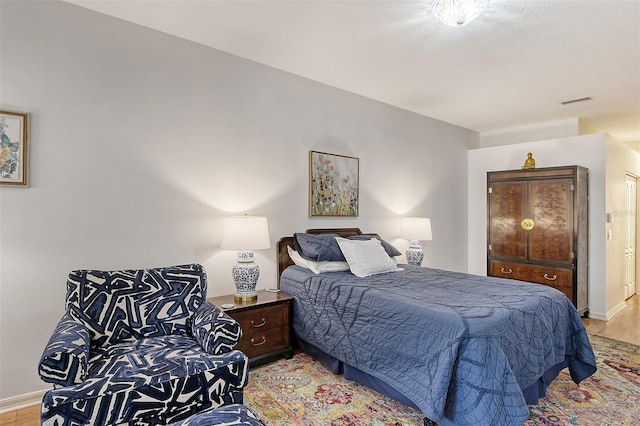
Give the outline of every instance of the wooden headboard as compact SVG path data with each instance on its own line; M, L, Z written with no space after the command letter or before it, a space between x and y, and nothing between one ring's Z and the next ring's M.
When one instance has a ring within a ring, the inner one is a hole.
M277 258L278 267L277 274L278 288L279 286L280 276L287 267L293 265L293 262L290 258L288 252L287 247L294 247L293 236L289 236L279 239L277 246ZM321 228L319 229L307 229L305 232L312 234L335 234L342 237L346 237L358 235L369 235L378 237L378 234L374 233L365 233L363 234L359 228Z

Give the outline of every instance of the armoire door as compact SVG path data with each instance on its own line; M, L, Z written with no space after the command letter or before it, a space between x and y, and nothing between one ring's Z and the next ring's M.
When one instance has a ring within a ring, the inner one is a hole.
M523 181L513 182L496 182L491 185L491 193L489 199L490 207L489 241L491 245L490 251L492 256L507 257L513 259L520 259L525 260L527 256L526 243L526 235L520 223L525 216L527 183Z
M529 231L528 252L528 260L535 261L572 264L574 256L573 239L573 232L574 228L573 219L574 215L573 206L574 187L572 177L562 179L552 179L534 180L529 183L529 202L531 219L533 219L534 227Z

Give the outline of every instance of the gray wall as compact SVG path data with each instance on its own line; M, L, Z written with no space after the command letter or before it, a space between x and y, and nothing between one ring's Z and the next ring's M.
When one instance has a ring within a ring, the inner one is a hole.
M263 271L258 288L275 286L275 242L282 236L311 227L354 227L377 232L403 250L407 242L397 239L400 216L411 214L431 217L435 240L425 243L425 265L462 271L467 269L467 146L478 139L474 132L411 113L208 48L58 1L0 2L1 59L0 82L2 107L31 112L30 188L0 188L0 402L30 397L47 387L35 373L43 347L64 310L65 280L69 271L76 268L138 268L200 261L208 271L210 296L234 292L230 272L236 254L219 250L222 217L240 213L268 216L273 248L255 253ZM360 218L308 218L308 150L356 156L360 159Z

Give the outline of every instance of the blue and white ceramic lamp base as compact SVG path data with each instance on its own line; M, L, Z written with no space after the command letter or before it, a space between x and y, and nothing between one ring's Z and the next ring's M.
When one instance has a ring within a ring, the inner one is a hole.
M421 266L424 256L424 254L420 245L419 241L411 240L409 247L406 252L406 258L408 264L417 266Z
M255 301L257 297L256 287L260 272L258 264L254 262L254 255L252 251L238 251L237 264L233 266L232 271L233 278L236 288L236 292L234 295L234 300L241 303Z

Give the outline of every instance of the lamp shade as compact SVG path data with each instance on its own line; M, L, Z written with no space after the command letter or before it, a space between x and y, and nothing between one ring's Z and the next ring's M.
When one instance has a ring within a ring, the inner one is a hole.
M429 218L411 217L407 217L402 219L401 230L401 237L408 240L414 240L423 241L432 240L431 222Z
M267 217L255 216L242 215L244 216L226 217L224 221L221 244L221 248L225 250L246 251L266 249L270 248L270 238L268 228Z

